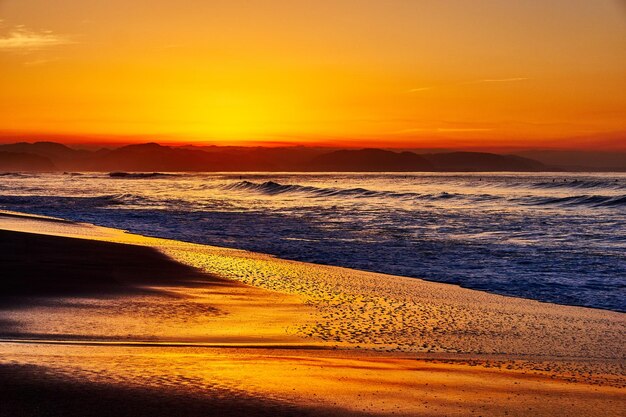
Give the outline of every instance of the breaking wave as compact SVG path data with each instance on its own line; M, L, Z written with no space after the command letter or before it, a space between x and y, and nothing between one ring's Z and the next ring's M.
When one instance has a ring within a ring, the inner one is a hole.
M595 207L626 207L626 195L618 196L586 195L581 195L577 196L557 197L528 197L517 199L521 204L528 205L547 206L551 205L558 206Z
M160 178L174 177L178 176L177 174L161 173L157 172L149 173L139 173L117 172L109 172L109 177L113 178L136 179Z
M603 190L601 189L610 190L626 190L626 183L616 180L579 180L576 179L572 180L558 180L539 182L532 185L533 188L540 189L586 189Z
M13 178L18 178L27 177L27 175L23 173L15 172L0 172L0 177Z
M451 199L466 200L473 202L490 201L502 199L506 197L484 193L476 194L464 194L443 192L434 194L406 192L379 191L362 188L324 188L294 184L282 184L272 181L260 182L242 181L223 186L225 190L235 191L252 192L270 196L288 194L297 194L308 197L315 198L343 197L350 198L385 198L411 200L447 200ZM576 196L557 197L549 196L530 196L509 198L508 201L522 205L551 206L614 207L621 207L626 206L626 195L611 196L595 195L580 195ZM586 188L593 188L587 184Z
M273 181L269 181L261 183L256 183L248 181L243 181L224 186L225 190L254 192L269 195L275 195L291 193L320 198L335 197L368 198L385 198L408 199L444 199L463 198L461 194L450 193L444 192L436 194L425 194L406 192L379 191L362 188L323 188L311 186L306 186L294 184L281 184Z
M26 207L33 206L44 205L49 208L61 207L65 208L76 207L83 209L94 208L103 208L111 206L136 205L147 205L150 200L133 194L117 194L115 195L105 195L89 197L53 196L0 196L0 205L22 206Z

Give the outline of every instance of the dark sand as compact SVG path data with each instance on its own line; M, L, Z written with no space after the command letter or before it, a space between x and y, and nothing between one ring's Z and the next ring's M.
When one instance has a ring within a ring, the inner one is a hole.
M239 284L215 277L183 264L171 260L153 248L74 238L51 236L0 230L0 263L2 267L2 276L0 280L0 309L6 302L23 302L33 297L128 295L146 291L146 287L156 286L169 287L210 285L234 286Z
M174 417L229 416L238 417L261 416L301 416L334 415L329 411L292 405L269 399L255 398L238 391L214 388L203 395L194 395L188 392L114 384L81 381L52 374L44 367L24 365L0 365L0 417L42 417L46 416L119 417L127 416L140 417Z

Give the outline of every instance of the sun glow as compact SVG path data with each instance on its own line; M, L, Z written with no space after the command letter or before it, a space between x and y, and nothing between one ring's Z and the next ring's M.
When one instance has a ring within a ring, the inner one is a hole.
M443 7L439 2L409 2L397 0L367 4L353 0L315 3L300 1L269 0L262 2L211 2L191 0L182 5L162 1L104 2L62 0L53 4L39 0L7 0L0 10L0 136L27 139L50 135L66 135L77 139L101 136L125 139L137 137L173 142L260 143L264 142L346 144L357 146L488 146L620 147L626 130L626 98L614 92L626 89L626 56L621 39L626 38L626 26L614 2L557 1L546 4L486 5L479 7L461 2ZM557 15L561 26L556 30L549 16Z

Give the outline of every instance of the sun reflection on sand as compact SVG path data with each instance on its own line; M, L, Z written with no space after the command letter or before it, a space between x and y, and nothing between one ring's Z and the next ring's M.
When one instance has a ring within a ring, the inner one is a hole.
M587 386L546 379L517 370L487 369L463 363L452 364L439 361L426 362L403 358L384 358L340 352L291 350L287 351L244 349L105 347L83 346L44 346L2 344L0 348L1 362L16 365L33 363L48 367L49 372L85 382L145 387L174 393L212 397L246 395L250 397L324 409L333 408L339 415L358 415L363 412L380 415L466 415L476 413L498 416L504 403L512 415L558 415L563 408L575 404L581 415L591 415L600 409L605 416L618 416L622 390L605 387L600 392Z

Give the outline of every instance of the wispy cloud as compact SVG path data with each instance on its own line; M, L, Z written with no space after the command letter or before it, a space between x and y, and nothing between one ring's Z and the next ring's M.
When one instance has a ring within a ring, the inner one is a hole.
M525 77L516 77L512 78L492 79L485 79L469 81L465 83L461 83L464 84L470 84L491 83L500 83L513 82L529 80L529 78Z
M420 87L418 88L414 88L407 91L410 93L412 93L424 91L433 89L435 87Z
M0 35L0 51L35 51L75 43L75 42L66 36L56 34L50 31L42 31L38 32L29 30L23 26L18 26L5 35Z
M504 83L517 82L521 81L530 80L530 78L526 77L512 77L510 78L488 79L483 79L473 80L449 84L443 84L435 86L428 86L413 88L406 91L408 93L418 93L424 91L440 88L459 86L475 84L492 83Z
M27 61L23 63L24 66L29 67L33 67L42 66L53 62L58 60L58 58L52 58L48 59L36 59L31 61Z
M395 134L402 135L408 134L419 133L462 133L485 132L494 131L494 128L474 128L470 127L446 128L439 127L437 128L412 128L404 129L397 131L391 133Z
M483 132L492 131L495 129L491 128L439 128L438 127L437 132L444 133L456 133L475 132Z

